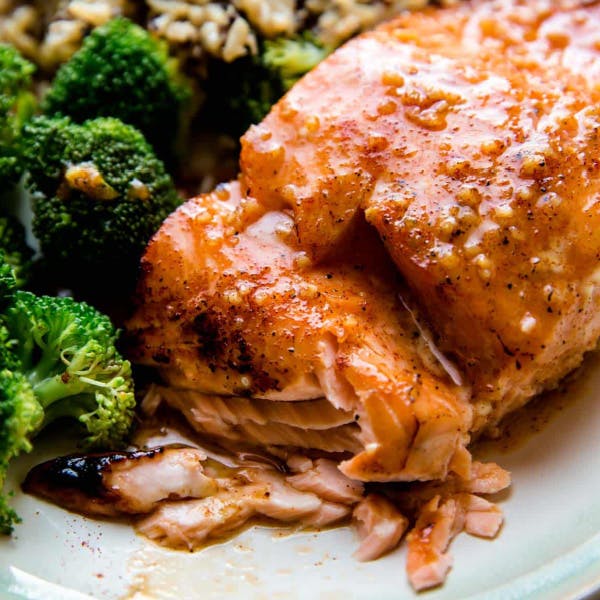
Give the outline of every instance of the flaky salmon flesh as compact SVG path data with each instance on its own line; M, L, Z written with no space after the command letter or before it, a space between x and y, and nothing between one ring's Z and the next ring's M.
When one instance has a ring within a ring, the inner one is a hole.
M191 545L239 526L255 514L310 526L354 519L362 541L356 557L367 561L391 550L407 532L408 576L416 590L441 584L452 564L447 545L459 531L492 538L503 523L499 508L480 495L495 494L509 485L511 476L496 465L474 462L467 447L479 434L495 431L501 418L557 383L578 365L600 336L600 72L599 1L478 0L404 15L344 45L298 83L242 141L240 178L181 206L154 236L143 258L135 313L127 325L128 352L135 362L158 369L161 379L153 397L182 413L200 437L224 448L259 452L281 461L281 470L247 470L228 483L183 477L198 493L153 494L145 503L140 531L169 545ZM32 486L53 496L43 476ZM87 507L91 499L72 493ZM332 496L331 489L352 491ZM176 464L190 465L188 455ZM132 474L141 463L131 460Z

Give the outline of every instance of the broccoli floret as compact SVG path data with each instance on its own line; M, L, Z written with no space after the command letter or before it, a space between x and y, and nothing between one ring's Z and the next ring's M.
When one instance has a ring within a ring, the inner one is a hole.
M164 166L140 132L116 119L100 118L77 125L67 118L36 117L26 125L23 135L23 158L29 172L27 184L33 193L33 228L47 262L64 270L67 265L74 281L92 272L110 273L112 277L132 278L145 245L167 216L181 201Z
M115 347L118 332L107 317L85 303L79 303L70 298L37 296L29 292L10 290L10 284L6 285L6 263L0 263L0 293L8 302L0 313L0 493L3 485L8 464L18 453L31 451L31 439L51 422L64 417L75 419L82 426L84 445L91 447L114 448L122 444L131 427L135 402L130 363L122 358ZM16 517L0 494L0 530L9 531Z
M115 346L117 332L108 317L87 304L65 297L37 296L29 292L17 291L11 304L5 311L4 320L10 335L17 341L13 350L43 412L42 428L59 417L75 417L86 429L86 446L114 447L120 444L130 429L135 405L130 363L122 359Z
M2 492L9 462L15 457L24 452L30 452L32 448L30 437L39 427L43 418L43 411L24 375L7 367L0 367L0 533L9 534L12 530L13 524L20 522L19 517L9 505ZM0 343L3 337L0 332Z
M32 77L35 67L28 61L22 57L16 49L11 46L0 44L0 183L16 183L22 172L16 141L19 136L24 123L33 113L35 106L35 97L31 91Z
M43 112L50 115L67 116L80 123L98 117L114 117L139 128L164 161L169 159L178 143L191 104L192 92L190 85L179 71L178 63L168 55L167 46L151 37L149 33L125 18L117 18L97 28L85 39L82 48L66 63L58 71L49 90L42 103Z
M0 214L0 249L3 253L4 259L11 268L16 281L17 287L24 287L28 280L30 272L33 253L32 249L28 246L25 240L25 231L21 223L11 216Z
M281 86L284 92L289 90L301 77L311 70L329 54L329 50L319 45L312 37L305 36L293 39L281 38L273 40L265 40L260 62L268 70L278 74L281 81Z
M10 302L17 287L16 280L12 266L7 262L3 251L0 249L0 311ZM5 344L0 343L0 361L4 355L1 353L6 349ZM0 335L4 335L2 329L0 326Z
M209 77L209 100L207 111L218 120L220 126L235 135L240 135L252 124L260 122L266 115L274 104L291 88L293 84L325 58L331 50L322 46L313 38L307 34L293 39L283 37L272 40L264 40L260 45L259 55L252 57L244 57L226 65L221 62L215 62L211 65Z

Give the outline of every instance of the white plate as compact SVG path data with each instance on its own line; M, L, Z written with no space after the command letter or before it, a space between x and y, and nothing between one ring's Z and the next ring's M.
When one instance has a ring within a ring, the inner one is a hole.
M290 533L266 528L254 528L228 542L191 554L164 550L135 535L128 524L95 521L74 515L31 497L17 493L14 504L24 521L12 539L0 539L0 597L52 600L76 598L189 599L227 598L286 599L415 598L404 576L405 549L372 563L360 564L351 557L357 543L351 530L342 528L315 534ZM497 540L489 542L461 534L451 547L456 563L443 587L423 596L430 600L471 598L560 600L585 597L600 585L600 356L591 357L583 374L562 397L565 407L538 432L510 452L491 451L497 461L513 472L513 487L500 504L507 520ZM10 484L15 485L35 463L68 450L50 438L41 440L35 453L14 462Z

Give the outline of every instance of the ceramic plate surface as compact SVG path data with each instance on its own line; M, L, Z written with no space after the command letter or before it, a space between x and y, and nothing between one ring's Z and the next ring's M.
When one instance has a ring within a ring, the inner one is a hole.
M23 520L12 539L0 539L0 598L17 599L64 600L88 598L167 599L247 598L266 599L322 598L327 600L416 598L405 579L403 549L372 563L358 563L351 557L357 541L349 527L317 533L293 533L258 526L229 541L192 554L164 550L134 534L129 524L93 521L70 513L18 492L14 503ZM485 454L513 472L513 485L509 493L499 501L507 520L498 538L492 542L460 534L451 547L455 562L444 587L420 596L429 600L476 598L559 600L590 597L600 584L600 357L593 356L576 382L557 398L549 398L548 403L565 405L537 432L504 453L496 443ZM40 441L36 452L14 462L9 485L16 486L31 466L50 456L69 451L69 447L57 445L54 434Z

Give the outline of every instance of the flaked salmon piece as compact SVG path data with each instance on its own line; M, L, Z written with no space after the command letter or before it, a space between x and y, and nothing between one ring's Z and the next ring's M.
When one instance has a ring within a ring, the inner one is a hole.
M336 409L324 399L308 400L291 402L209 395L193 390L174 389L162 386L156 388L156 392L171 407L181 412L195 430L202 434L221 440L264 446L274 445L316 449L328 452L360 452L359 428L355 422L354 413Z
M207 395L191 390L183 390L161 387L156 390L169 406L180 411L196 431L208 437L221 441L236 442L243 445L268 446L278 446L314 449L332 453L359 452L362 447L359 438L360 430L354 421L353 415L343 416L324 400L288 402L274 401L265 401L272 405L268 413L275 414L281 406L283 414L294 414L295 425L280 422L283 417L262 423L258 423L253 420L240 418L238 423L229 418L231 405L241 398L229 399ZM311 415L315 415L324 405L328 406L318 417L317 427L311 427ZM329 414L331 419L330 428L324 428L324 421ZM216 403L211 407L210 402L213 397ZM255 403L249 399L248 404Z
M270 423L277 423L303 429L325 430L354 423L354 412L336 409L332 404L323 398L311 400L285 401L276 401L257 398L209 395L191 390L179 390L171 388L158 387L157 391L164 399L171 393L176 395L181 405L189 406L194 415L194 420L199 422L217 419L232 427L249 422L259 425L266 425Z
M281 474L264 469L246 469L240 472L249 482L257 484L264 484L269 493L263 495L253 496L251 502L256 512L264 516L283 522L299 521L303 517L318 511L321 507L322 503L321 499L314 493L300 491L288 484Z
M162 501L180 498L202 498L218 493L218 484L214 477L205 473L203 465L207 457L203 452L190 448L157 448L147 451L78 455L67 456L42 463L30 471L23 485L24 490L50 500L77 512L94 515L115 516L122 514L142 514L152 512Z
M103 477L103 485L113 493L119 494L132 510L141 513L149 512L159 503L164 500L207 497L217 492L218 486L215 479L206 473L203 465L208 457L203 452L190 448L158 450L153 457L151 450L147 457L135 459L134 468L127 461L119 462L111 461L111 466Z
M314 461L311 467L299 473L286 477L287 481L296 489L307 492L313 492L319 497L332 502L352 505L362 498L364 491L364 487L362 483L348 478L340 472L335 462L327 459L319 458Z
M464 527L465 515L458 501L453 498L443 501L436 495L421 511L414 527L407 536L407 543L408 549L406 567L407 575L412 586L418 591L436 586L443 583L452 564L452 558L446 551L451 541Z
M334 514L329 505L325 506L314 495L297 492L290 487L282 489L278 482L275 486L273 481L266 484L249 484L223 491L206 499L164 503L154 513L138 522L137 527L142 534L162 544L172 547L184 547L191 550L204 546L208 541L223 537L227 533L238 529L254 517L261 516L274 519L281 523L286 523L302 525L302 519L306 518L308 526L328 524L335 522L347 515L347 507L341 515L337 510Z
M372 338L365 338L363 347L349 357L344 373L353 387L360 401L359 408L365 451L340 465L342 472L351 478L368 481L414 481L444 478L447 474L453 457L469 442L468 433L459 425L461 418L461 405L456 396L440 388L439 380L433 377L399 382L394 386L390 385L391 381L376 368L379 358L385 355L385 350ZM409 402L397 403L398 394L404 392ZM388 452L390 447L396 448L396 454ZM398 390L398 384L405 387L402 391ZM372 471L379 471L374 477Z
M352 507L348 505L325 501L321 505L318 509L309 515L302 518L302 527L309 529L314 528L319 529L332 526L348 519L352 513Z
M469 479L462 479L460 486L461 491L470 492L474 494L495 494L509 487L511 482L510 472L504 469L495 463L491 462L484 463L479 461L473 461Z
M262 210L251 197L242 197L239 184L230 184L211 194L193 199L169 217L148 248L143 263L144 276L140 283L142 304L128 324L129 342L137 361L158 367L167 384L161 392L168 404L182 411L194 428L213 437L250 444L347 452L351 457L340 466L346 477L363 481L398 481L427 480L446 477L454 456L468 444L471 419L468 388L454 384L448 375L431 372L422 357L426 350L414 341L420 334L412 315L398 295L401 283L376 234L364 222L329 261L315 266L299 249L292 222L286 213ZM325 401L330 405L325 411L313 411ZM298 381L311 381L305 390L298 388ZM299 394L292 403L289 385ZM284 395L288 401L273 400L274 394ZM315 386L320 385L320 397L315 398Z
M293 454L285 458L287 466L292 472L297 474L304 473L313 468L314 462L308 456L301 454Z
M453 456L449 468L450 472L464 480L469 480L473 478L473 458L467 447L459 447Z
M220 538L241 527L255 514L254 506L248 501L249 497L263 495L268 492L265 486L255 485L223 491L216 495L202 500L192 500L166 503L150 515L136 523L139 532L158 543L174 548L195 549L205 544L208 540Z
M262 427L251 423L238 427L238 435L234 438L241 443L252 443L262 447L271 445L297 448L321 450L328 453L361 452L362 445L359 440L359 436L355 426L345 426L328 430L309 430L274 424Z
M496 536L503 522L502 511L491 502L472 494L458 493L446 498L437 495L421 508L415 525L407 537L408 550L406 568L410 584L418 591L435 587L443 583L452 564L452 558L447 551L453 538L462 531L481 537L492 538Z
M360 545L354 555L359 561L367 561L374 560L393 549L397 546L408 527L409 521L390 501L378 494L368 494L366 498L362 499L353 510L353 519L361 541Z
M499 493L509 487L511 483L511 476L509 472L493 462L487 463L472 461L469 477L464 478L452 472L444 481L416 482L403 489L389 489L385 491L403 512L410 515L418 514L422 507L436 497L447 498L460 494L484 494L491 495Z
M496 536L502 525L503 521L502 511L494 504L485 499L473 494L466 494L459 496L459 500L466 511L465 530L468 533L479 537L492 538Z

